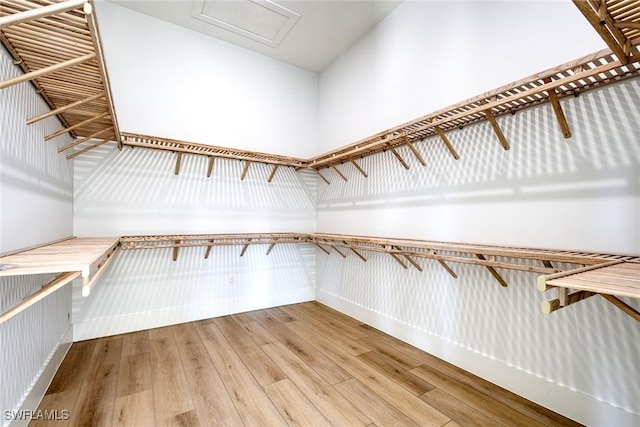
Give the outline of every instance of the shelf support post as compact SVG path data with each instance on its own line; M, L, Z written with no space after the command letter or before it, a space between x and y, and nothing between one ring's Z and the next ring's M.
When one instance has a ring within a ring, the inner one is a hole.
M555 89L551 89L547 91L549 99L553 109L562 132L565 139L570 138L572 135L567 121L564 113L561 106L557 93ZM546 83L551 83L552 79L549 77L542 80Z
M503 279L499 273L491 266L487 265L485 265L486 268L501 286L506 287L508 286L507 282ZM486 260L486 258L481 254L476 254L477 258L481 260Z
M495 117L490 108L486 110L485 109L484 113L487 119L491 125L502 146L504 150L509 150L510 148L509 144L500 127L495 118Z

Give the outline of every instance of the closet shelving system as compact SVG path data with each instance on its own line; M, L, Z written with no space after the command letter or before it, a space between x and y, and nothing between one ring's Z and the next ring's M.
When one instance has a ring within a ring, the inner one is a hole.
M272 181L279 167L313 170L329 185L321 170L331 168L343 179L348 178L337 167L349 163L366 178L369 174L357 163L362 157L390 151L406 169L410 167L397 149L405 145L424 167L428 161L415 144L426 145L436 137L457 160L460 156L447 136L448 131L483 121L489 122L501 147L508 151L509 143L495 118L547 102L553 109L563 135L569 139L572 130L559 102L562 98L637 76L640 72L640 3L634 0L573 0L576 6L603 39L609 48L512 83L310 159L303 159L122 132L119 130L92 0L3 0L0 9L0 40L22 71L23 75L0 82L0 89L28 81L50 106L51 112L27 119L26 126L55 115L64 128L44 137L47 141L68 132L76 140L60 149L70 159L113 141L121 149L125 145L176 153L175 175L179 174L183 155L201 155L209 158L206 174L210 176L216 157L245 161L240 179L245 179L252 163L265 163L273 166L267 181ZM181 247L203 247L207 258L213 247L220 245L241 245L240 257L252 245L268 245L267 256L277 244L313 244L329 255L332 251L346 258L348 252L366 262L366 251L389 253L403 268L423 269L416 259L432 259L454 277L458 276L448 263L467 263L485 267L502 287L508 285L496 269L510 269L539 273L538 286L540 290L557 289L557 297L543 303L543 311L549 313L595 295L601 295L640 322L640 313L617 297L640 298L640 258L636 255L606 254L412 240L324 234L268 233L256 234L231 234L151 236L131 236L107 239L76 238L0 257L0 276L46 272L61 274L56 279L0 316L2 322L76 277L83 276L83 294L87 294L119 250L150 249L172 247L174 261ZM562 271L556 264L573 264L578 267Z

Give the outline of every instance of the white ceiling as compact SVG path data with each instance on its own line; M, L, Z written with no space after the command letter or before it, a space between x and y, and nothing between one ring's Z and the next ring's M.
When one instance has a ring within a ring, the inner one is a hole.
M346 50L399 5L403 1L379 0L295 0L291 1L241 0L206 0L107 0L113 3L162 20L196 31L313 72L321 72L340 56ZM274 35L272 23L279 20L285 21L281 16L266 13L266 9L275 10L279 5L286 9L282 14L294 17L288 21L289 30L283 24L282 40L261 40L237 29L229 30L230 26L224 24L214 25L215 21L201 16L197 19L193 14L200 15L201 11L220 10L227 18L232 15L235 24L239 19L247 18L254 21L246 23L245 28L269 28L269 34ZM243 4L247 7L230 11ZM254 22L261 19L265 22ZM295 20L296 13L300 17Z

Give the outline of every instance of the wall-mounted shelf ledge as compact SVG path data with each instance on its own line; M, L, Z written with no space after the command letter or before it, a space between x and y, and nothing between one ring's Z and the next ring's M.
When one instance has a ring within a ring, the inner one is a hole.
M83 277L83 295L87 295L104 272L118 250L159 249L172 249L172 259L177 262L180 248L203 247L205 260L209 257L214 246L238 246L240 258L245 255L250 246L266 245L265 257L269 255L276 245L304 243L314 245L328 255L335 251L340 257L355 256L363 262L372 260L365 252L387 253L404 269L414 268L420 272L424 271L419 259L436 261L454 280L459 275L448 263L472 264L485 268L502 287L509 286L498 269L523 271L541 274L537 282L540 290L558 288L558 299L544 302L543 311L548 313L599 293L640 322L640 313L617 298L619 296L640 298L640 255L610 254L447 242L316 233L236 233L232 234L197 234L126 236L119 238L75 238L5 256L0 258L0 276L52 273L63 273L43 289L49 289L41 298L52 292L51 286L61 286L79 275ZM571 264L575 267L564 271L558 264ZM66 273L79 273L72 277Z
M10 276L59 273L55 279L24 299L14 307L0 315L0 323L4 322L37 302L77 277L82 277L82 296L88 296L91 290L95 285L115 256L119 248L119 238L73 238L51 244L0 257L0 276Z
M539 290L544 291L555 288L558 293L557 298L543 302L542 309L544 313L550 313L595 295L600 295L640 322L640 312L621 301L618 297L640 298L640 260L636 258L627 258L590 266L539 277L538 282Z
M559 99L569 96L575 96L585 91L620 81L640 74L640 38L628 41L628 49L624 61L620 61L611 50L605 49L511 83L381 132L353 143L319 155L308 160L306 167L319 170L354 161L363 157L389 150L397 157L394 149L405 145L416 155L423 166L428 162L415 149L416 143L437 135L455 159L459 159L459 155L446 135L448 131L484 121L489 121L494 131L496 139L506 151L510 146L495 118L500 116L513 114L520 110L544 103L550 102L558 120L559 127L566 138L571 136L568 121L562 110ZM408 164L399 158L404 167L408 168ZM637 36L634 32L629 36Z
M232 148L215 146L197 143L176 140L151 136L127 133L123 133L123 144L127 146L153 149L177 153L175 171L175 175L178 175L180 170L180 164L183 154L190 154L209 157L209 161L206 173L210 178L214 165L215 158L235 159L245 161L240 179L244 180L247 175L251 163L262 163L274 166L269 175L267 181L271 182L279 166L285 166L299 168L304 165L305 160L299 158Z

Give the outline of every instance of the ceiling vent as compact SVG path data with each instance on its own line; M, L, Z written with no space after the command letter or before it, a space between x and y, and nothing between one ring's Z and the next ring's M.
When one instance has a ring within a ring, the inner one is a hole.
M208 0L196 0L192 12L192 17L240 35L273 47L277 47L298 20L300 15L271 1L265 0L242 0L230 1Z

